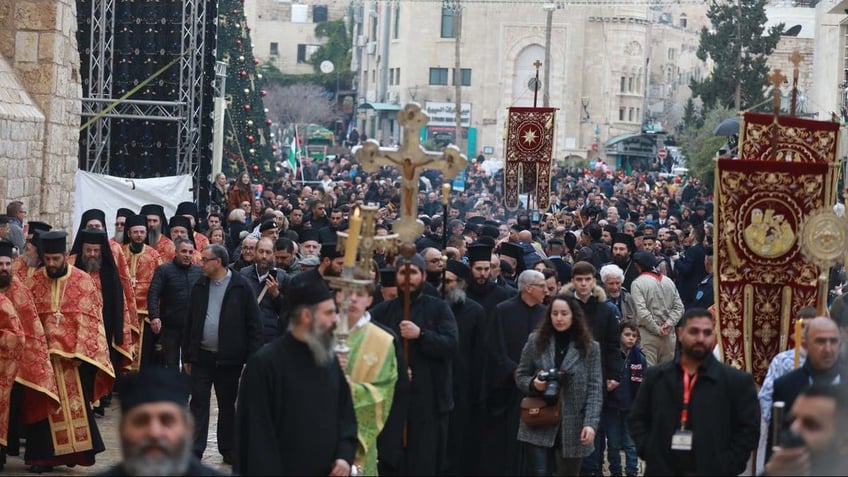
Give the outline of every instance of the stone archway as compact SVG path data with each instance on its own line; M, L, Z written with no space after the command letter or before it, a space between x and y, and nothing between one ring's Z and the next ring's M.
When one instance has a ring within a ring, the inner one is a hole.
M534 64L536 61L543 62L545 55L545 50L543 46L535 43L523 48L518 54L513 62L512 83L512 90L513 106L533 106L533 99L534 93L532 87L532 82L535 77L536 71ZM541 82L544 76L540 70L539 101L543 93Z

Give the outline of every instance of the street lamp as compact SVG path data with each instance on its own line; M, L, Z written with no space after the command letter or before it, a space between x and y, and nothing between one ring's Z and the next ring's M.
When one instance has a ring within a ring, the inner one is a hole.
M543 107L550 107L550 57L553 11L563 8L563 3L549 3L543 5L543 10L547 12L546 19L545 42L544 77L542 85L543 87Z

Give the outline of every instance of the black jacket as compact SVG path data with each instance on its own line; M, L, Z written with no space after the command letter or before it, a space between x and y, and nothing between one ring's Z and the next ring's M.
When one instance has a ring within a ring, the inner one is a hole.
M181 267L172 262L161 264L156 270L148 291L148 304L149 318L152 320L157 318L161 319L163 328L182 329L185 323L189 302L189 295L194 284L203 277L201 268L197 265L192 264L188 267Z
M243 365L247 360L261 345L261 321L255 294L246 279L237 273L232 273L230 281L224 295L219 324L219 347L216 360L220 364ZM192 288L182 348L182 360L186 363L195 363L198 359L209 298L209 278L204 278L196 282Z
M281 313L285 302L283 293L288 284L289 278L287 274L280 269L276 269L277 271L276 277L280 294L275 298L272 297L270 291L266 292L262 300L259 304L260 317L262 321L262 340L263 344L283 335L287 329L288 321L286 319L284 324L281 319ZM257 298L261 292L265 285L264 280L260 283L255 264L248 267L242 268L239 272L248 282Z
M192 458L189 464L187 471L181 475L190 476L223 476L228 474L217 470L202 463L195 458ZM130 475L126 471L121 463L120 463L100 473L94 475L99 476L126 476Z
M678 276L677 287L682 301L686 309L693 307L697 292L698 287L700 283L708 273L705 268L704 259L706 254L705 247L701 244L696 244L686 249L681 258L675 262L674 269Z
M756 388L751 375L717 361L712 354L708 354L698 371L698 377L693 389L689 407L689 424L694 436L693 449L697 475L738 475L744 470L751 452L757 448L760 429L760 415ZM683 379L679 357L648 368L627 422L639 456L646 462L645 475L675 475L675 458L671 448L671 437L680 427L683 396Z
M605 380L613 380L621 382L621 374L624 361L620 351L620 328L613 305L608 303L606 295L602 288L595 286L591 295L587 302L578 299L586 319L592 330L594 340L598 342L601 348L602 366ZM576 294L573 285L569 283L562 288L561 292L576 298Z

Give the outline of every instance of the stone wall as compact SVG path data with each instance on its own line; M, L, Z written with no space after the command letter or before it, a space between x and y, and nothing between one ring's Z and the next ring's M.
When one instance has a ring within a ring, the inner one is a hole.
M61 228L70 228L74 194L74 174L77 169L81 90L79 68L80 62L76 39L76 5L74 0L1 0L0 5L0 160L0 200L3 206L13 199L23 200L30 218L38 218Z

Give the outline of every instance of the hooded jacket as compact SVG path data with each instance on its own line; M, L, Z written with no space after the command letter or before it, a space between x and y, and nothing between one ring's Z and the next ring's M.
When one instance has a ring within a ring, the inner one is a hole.
M589 298L585 303L577 297L573 284L569 283L561 288L560 293L577 298L580 303L587 321L592 330L594 340L598 342L601 349L602 367L605 380L613 380L621 382L621 373L623 362L620 352L619 325L612 304L608 303L605 291L599 286L595 285Z

